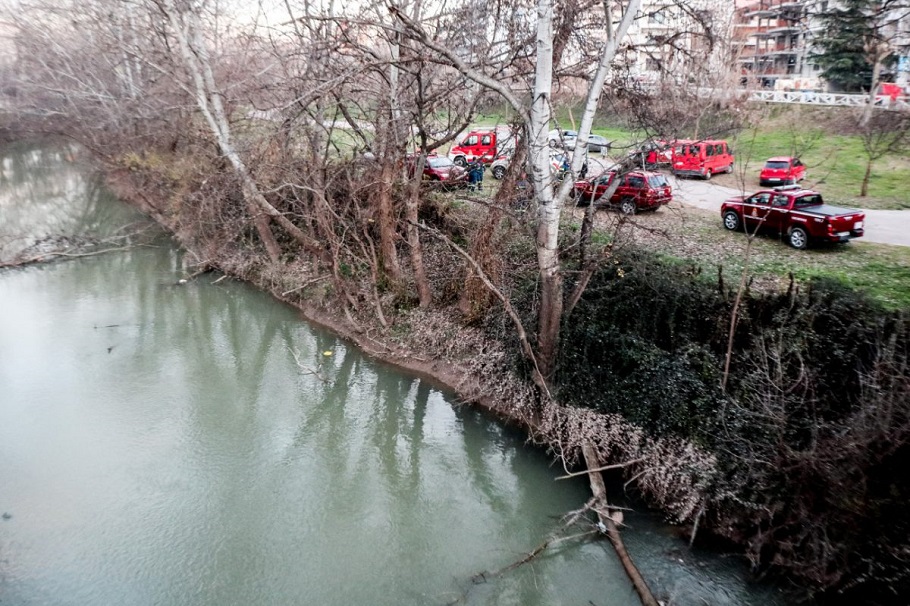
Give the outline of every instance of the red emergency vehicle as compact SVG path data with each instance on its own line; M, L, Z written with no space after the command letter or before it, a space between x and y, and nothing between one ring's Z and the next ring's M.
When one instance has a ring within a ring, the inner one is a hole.
M480 128L472 130L456 145L449 151L448 156L453 162L461 166L465 166L469 163L479 159L485 164L490 164L498 157L511 151L515 146L515 138L510 129L503 127L493 127L491 128Z
M672 172L678 176L695 176L710 179L713 175L721 172L732 173L735 159L726 141L722 140L680 140L675 142L673 149L672 162Z

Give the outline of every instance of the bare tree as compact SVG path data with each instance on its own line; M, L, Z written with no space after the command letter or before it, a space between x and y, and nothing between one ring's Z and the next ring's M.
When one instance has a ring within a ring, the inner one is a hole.
M863 197L867 196L874 162L889 154L902 153L910 147L910 117L903 112L876 110L868 118L864 109L860 122L860 135L866 158L866 165L859 195Z
M536 6L534 73L530 103L525 102L504 82L491 76L489 66L483 61L466 61L456 50L440 42L421 24L408 17L392 2L388 7L398 18L406 34L473 81L498 93L511 107L523 123L524 141L528 156L528 176L535 195L538 219L536 244L540 285L540 300L538 316L535 382L545 391L550 376L554 370L563 311L563 278L559 250L560 213L572 185L567 181L555 191L549 156L548 133L552 116L551 108L554 77L554 9L550 0L540 0ZM578 140L572 161L572 171L577 174L584 161L584 154L599 99L613 59L640 6L640 0L631 0L624 7L622 20L614 32L609 17L610 6L606 7L605 25L602 45L594 63L595 73L589 83L584 113L581 120Z

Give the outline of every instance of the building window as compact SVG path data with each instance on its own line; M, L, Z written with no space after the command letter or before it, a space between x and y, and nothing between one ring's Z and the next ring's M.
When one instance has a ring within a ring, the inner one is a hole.
M663 10L659 10L653 12L648 15L648 24L662 25L667 22L667 16Z

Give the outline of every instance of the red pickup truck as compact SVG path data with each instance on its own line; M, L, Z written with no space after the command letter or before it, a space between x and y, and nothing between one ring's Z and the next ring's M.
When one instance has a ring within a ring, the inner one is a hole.
M730 230L746 229L750 234L761 230L771 230L784 235L792 247L804 250L813 241L846 242L853 238L864 236L864 215L863 211L826 205L818 192L804 189L797 185L791 185L760 191L750 196L738 196L727 200L722 204L721 213L724 227Z

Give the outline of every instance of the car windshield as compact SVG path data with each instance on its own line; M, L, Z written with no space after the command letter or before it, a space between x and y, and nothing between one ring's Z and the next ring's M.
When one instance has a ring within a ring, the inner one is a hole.
M427 165L433 168L445 168L450 167L454 165L453 161L448 158L444 157L438 157L434 158L427 158Z
M652 187L663 187L669 184L668 183L664 175L655 175L648 177L648 184Z
M765 169L785 169L789 168L789 162L785 161L767 161L765 165Z
M813 194L809 195L802 196L796 199L795 204L795 208L821 205L824 203L822 198L820 194Z

